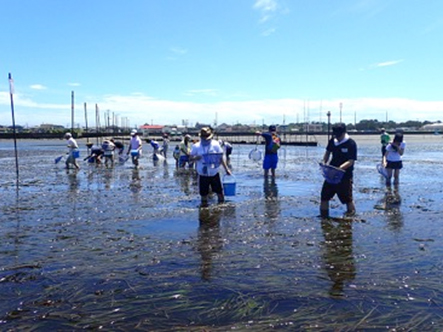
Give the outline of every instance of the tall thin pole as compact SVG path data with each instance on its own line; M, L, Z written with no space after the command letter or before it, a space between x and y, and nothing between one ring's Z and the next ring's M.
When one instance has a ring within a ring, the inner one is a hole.
M88 123L87 108L87 104L85 101L84 106L85 122L85 130L87 134L88 132ZM87 143L89 143L89 135L87 135Z
M12 119L13 128L14 148L15 153L16 173L16 183L17 191L19 188L19 170L18 157L17 142L16 127L15 120L14 103L13 99L14 89L14 84L11 73L10 72L8 76L9 80L10 94L11 109Z
M328 143L330 139L331 120L330 122L331 112L329 111L327 112L328 124Z
M71 132L74 136L74 91L71 91Z
M340 103L340 122L343 122L341 115L341 111L343 107L343 105L344 104Z
M96 116L96 142L98 146L99 142L99 126L100 120L99 113L99 109L97 104L95 104Z

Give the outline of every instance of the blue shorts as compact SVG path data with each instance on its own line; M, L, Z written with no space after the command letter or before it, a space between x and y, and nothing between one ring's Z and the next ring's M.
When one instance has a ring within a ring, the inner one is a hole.
M263 168L264 170L275 169L277 168L278 160L278 154L265 154L265 156L263 162Z
M179 157L179 167L185 167L186 163L189 163L189 156L185 155L183 155Z

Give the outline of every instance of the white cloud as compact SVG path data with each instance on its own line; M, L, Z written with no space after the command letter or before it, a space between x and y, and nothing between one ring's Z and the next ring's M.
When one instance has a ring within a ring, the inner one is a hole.
M443 101L427 101L398 98L371 98L318 100L286 99L264 100L232 101L205 103L163 100L137 93L130 95L111 95L91 98L87 103L89 112L89 126L95 126L95 104L99 106L100 113L110 109L119 119L128 118L131 125L140 125L147 122L157 124L180 124L183 119L187 120L192 124L199 123L212 123L217 115L218 123L271 124L269 123L281 124L285 118L285 123L309 121L327 121L326 112L331 111L331 122L338 122L340 118L340 103L342 103L342 120L347 123L354 123L354 116L358 122L364 119L376 119L384 122L387 112L389 120L400 122L419 119L433 121L442 120ZM60 104L38 103L19 94L14 95L16 123L22 125L38 125L42 123L51 123L65 125L70 124L71 108L70 103ZM0 91L0 125L11 125L9 92ZM75 123L84 124L83 102L75 105ZM212 89L194 90L194 92L211 93Z
M183 55L188 53L188 50L183 48L177 47L171 47L171 49L170 49L174 54Z
M276 0L256 0L256 1L253 6L254 9L259 11L261 16L260 19L260 23L264 23L270 20L278 8L278 5Z
M268 29L262 32L262 35L266 37L272 35L274 32L275 34L276 29L275 28L272 28Z
M263 12L275 12L277 9L277 1L273 0L256 0L256 1L253 6L253 8L259 10Z
M400 60L396 60L383 62L375 64L374 66L377 67L383 67L396 65L404 61L401 58Z
M81 84L79 83L71 82L73 83L68 83L68 86L75 87L81 86Z
M189 90L184 93L184 95L189 96L194 96L199 95L210 96L214 97L218 95L218 90L214 89L196 89L192 90Z
M47 88L46 86L39 84L34 84L30 86L31 89L36 90L46 90Z

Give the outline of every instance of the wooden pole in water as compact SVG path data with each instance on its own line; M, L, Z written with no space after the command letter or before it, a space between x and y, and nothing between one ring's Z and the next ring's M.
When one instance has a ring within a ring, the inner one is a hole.
M74 137L74 91L71 91L71 132Z
M9 81L10 93L11 111L12 117L13 130L14 146L15 155L16 171L16 185L17 191L19 188L19 174L18 153L17 146L16 127L15 120L14 103L13 99L14 89L13 81L11 73L9 73L8 77Z
M84 105L85 121L85 128L87 134L88 132L88 124L87 109L87 104L85 101ZM87 137L87 143L89 143L89 134Z
M96 142L98 147L99 143L99 136L98 138L99 130L99 121L100 123L99 116L99 109L97 104L95 104L96 116Z
M329 111L327 112L328 122L328 143L330 139L331 120L330 122L331 112Z

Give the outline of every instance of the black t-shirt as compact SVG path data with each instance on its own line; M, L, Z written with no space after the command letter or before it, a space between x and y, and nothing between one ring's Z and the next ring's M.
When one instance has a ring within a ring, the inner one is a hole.
M352 138L348 138L348 140L338 145L336 145L333 137L328 143L326 150L332 153L332 159L330 165L338 167L344 163L349 160L357 160L357 144ZM352 172L355 167L351 166L346 171L345 177L352 177Z

